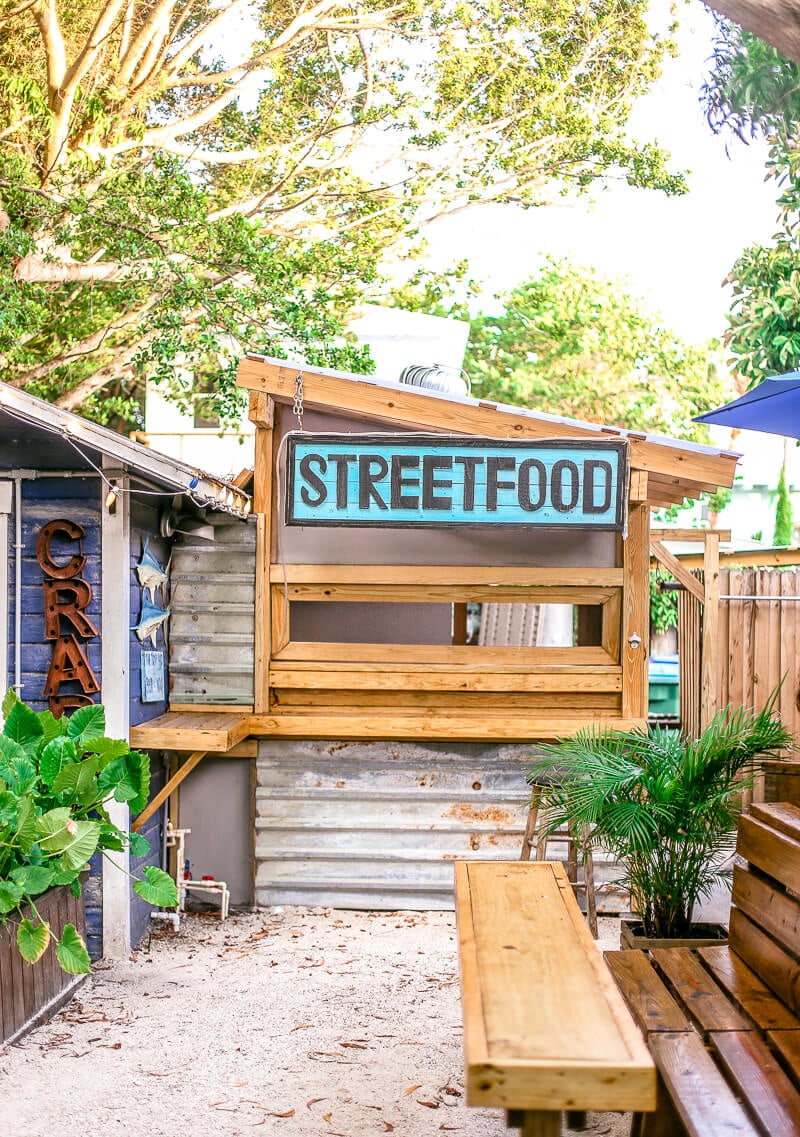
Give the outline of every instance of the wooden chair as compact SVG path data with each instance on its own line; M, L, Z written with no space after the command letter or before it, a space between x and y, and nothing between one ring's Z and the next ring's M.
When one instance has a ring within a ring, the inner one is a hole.
M550 833L546 833L548 821L547 812L541 808L541 794L545 783L541 781L533 786L520 857L524 861L530 860L532 850L536 861L546 861L549 843L559 843L566 846L567 876L576 894L583 889L585 896L586 917L593 939L598 937L596 893L592 852L586 832L578 832L576 825L562 827ZM579 857L582 861L583 879L579 881L578 872Z

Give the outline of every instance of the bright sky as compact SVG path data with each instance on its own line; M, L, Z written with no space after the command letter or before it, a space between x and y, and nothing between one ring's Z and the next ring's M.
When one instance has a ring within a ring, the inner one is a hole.
M562 255L616 277L626 278L633 292L644 298L653 312L661 313L667 325L690 341L722 335L730 297L721 284L740 252L751 242L767 243L776 229L775 185L764 183L764 148L714 136L705 122L698 100L713 30L712 17L698 0L679 6L679 57L667 61L658 87L637 105L630 134L643 140L656 140L673 155L673 167L689 171L690 192L679 199L620 185L598 195L596 204L525 211L511 206L489 207L440 222L428 230L431 266L441 269L466 256L476 278L486 282L488 294L507 289L530 275L543 253Z

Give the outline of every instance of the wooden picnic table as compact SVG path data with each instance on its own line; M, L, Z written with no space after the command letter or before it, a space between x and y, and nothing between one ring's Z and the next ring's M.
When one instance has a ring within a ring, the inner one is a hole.
M656 1070L645 1044L591 936L562 865L548 862L456 862L455 887L459 938L466 1070L466 1098L468 1105L505 1108L509 1125L519 1125L526 1137L554 1137L561 1132L562 1111L652 1111L656 1105Z

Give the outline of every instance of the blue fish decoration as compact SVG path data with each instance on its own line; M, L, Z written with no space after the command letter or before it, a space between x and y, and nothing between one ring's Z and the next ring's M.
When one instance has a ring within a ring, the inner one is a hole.
M139 622L133 629L141 643L149 636L154 649L156 645L157 629L161 627L166 644L166 636L164 627L171 614L170 609L165 609L143 598Z
M141 559L136 566L136 571L139 582L143 589L148 593L151 602L154 602L156 590L166 588L169 576L170 561L164 569L150 550L149 543L149 536L145 536L144 546Z

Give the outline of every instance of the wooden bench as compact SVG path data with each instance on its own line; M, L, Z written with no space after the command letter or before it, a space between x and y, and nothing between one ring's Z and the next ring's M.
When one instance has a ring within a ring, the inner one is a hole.
M456 906L459 936L466 1071L466 1098L468 1105L504 1108L510 1125L521 1127L526 1137L554 1137L561 1132L562 1111L579 1114L587 1110L647 1110L655 1108L656 1080L655 1066L590 934L562 864L548 862L469 861L455 864Z
M634 1117L634 1137L800 1137L800 807L788 803L755 805L739 822L737 853L748 865L734 868L729 944L692 950L684 947L608 952L604 956L626 1001L646 1039L659 1071L659 1108L653 1115Z

